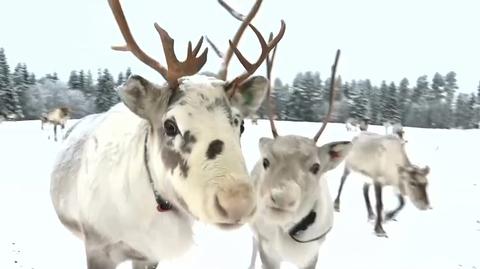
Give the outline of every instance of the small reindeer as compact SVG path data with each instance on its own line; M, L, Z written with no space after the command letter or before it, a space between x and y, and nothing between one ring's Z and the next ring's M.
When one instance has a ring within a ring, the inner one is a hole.
M321 128L313 139L301 136L293 135L279 136L274 125L271 108L269 115L273 139L264 137L259 140L259 146L261 157L251 172L252 178L258 191L258 212L250 225L254 233L251 263L250 268L254 269L257 252L259 252L264 269L278 269L282 260L291 262L300 268L315 268L320 246L333 226L333 208L327 183L323 175L330 170L334 169L345 157L352 144L348 141L331 142L319 147L315 145L330 117L334 96L335 83L331 84L329 110ZM275 49L271 58L267 58L267 77L270 78ZM332 70L332 81L335 81L335 72L340 52L338 50ZM270 86L267 95L270 104Z
M352 118L348 118L345 123L346 129L349 132L354 132L358 131L358 123L356 119Z
M54 139L54 141L57 141L57 127L59 124L62 130L63 130L68 119L70 119L71 114L71 110L67 107L59 107L52 110L47 113L43 113L40 117L41 125L41 130L44 130L44 126L47 122L53 125ZM50 136L47 137L50 139Z
M224 229L239 228L248 222L256 212L256 193L247 170L241 147L241 123L243 119L258 109L266 94L268 81L264 76L252 76L271 51L283 37L285 26L283 20L278 35L268 43L254 26L250 23L259 8L261 0L257 0L247 19L241 25L225 57L217 77L211 77L197 74L207 61L207 48L201 53L202 38L194 48L189 42L186 60L180 62L175 55L174 41L164 29L154 24L162 43L167 67L146 54L137 44L130 30L119 0L109 0L109 5L127 45L113 48L122 51L129 51L144 63L156 70L167 81L161 85L155 84L138 75L130 76L126 82L117 89L122 101L104 113L94 114L82 118L76 126L71 128L63 146L59 151L51 176L50 194L55 211L62 224L84 242L88 269L115 269L119 263L130 260L134 269L154 268L159 261L179 257L189 249L193 242L193 222L198 221ZM236 47L242 33L248 26L254 31L261 45L261 54L255 62L249 63ZM232 80L227 80L227 68L233 53L239 58L246 71Z
M430 205L426 188L428 184L427 176L430 170L428 166L421 168L411 163L406 153L403 140L394 135L382 135L369 132L363 132L352 140L353 146L345 160L345 166L334 205L336 211L340 212L340 196L345 182L349 174L353 171L364 175L370 178L373 182L375 192L376 204L376 217L374 230L377 236L382 237L388 237L382 226L383 215L382 188L385 186L391 186L396 189L399 203L398 207L393 210L386 213L385 220L392 220L405 205L404 196L408 196L413 204L420 210L430 209ZM369 198L369 188L372 183L364 183L363 192L369 220L373 220L375 216L372 210Z

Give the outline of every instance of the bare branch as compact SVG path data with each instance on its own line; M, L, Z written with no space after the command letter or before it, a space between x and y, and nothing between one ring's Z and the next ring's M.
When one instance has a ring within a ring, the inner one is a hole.
M212 41L206 36L205 37L205 38L209 44L212 48L219 58L223 58L224 56L224 55Z

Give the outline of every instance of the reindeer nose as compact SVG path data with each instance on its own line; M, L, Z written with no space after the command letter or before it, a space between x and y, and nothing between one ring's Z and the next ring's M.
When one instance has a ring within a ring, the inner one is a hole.
M294 185L288 187L284 186L277 188L272 189L270 195L270 199L274 206L283 209L289 209L295 206L298 199L299 193L299 189Z
M229 188L225 188L218 191L215 198L215 206L220 216L226 219L227 222L235 224L240 222L244 219L251 216L255 213L256 205L255 197L252 185L247 183L242 182L231 186Z

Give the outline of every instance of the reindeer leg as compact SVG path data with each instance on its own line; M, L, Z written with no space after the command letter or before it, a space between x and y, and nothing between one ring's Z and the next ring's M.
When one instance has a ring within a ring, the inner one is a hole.
M147 262L133 261L132 262L132 268L135 269L156 269L158 263Z
M259 240L259 252L262 263L262 268L265 269L280 269L280 262L269 256L267 254L262 243L263 242Z
M372 220L376 217L375 216L372 209L371 204L369 197L369 190L370 184L366 183L364 183L363 188L363 193L366 206L368 214L368 220Z
M382 185L379 183L375 182L374 185L375 194L376 200L376 212L377 216L374 230L375 230L376 235L380 237L388 237L382 226L382 213L383 209L382 192Z
M57 124L54 124L54 141L57 141Z
M335 211L339 212L340 210L340 198L343 187L346 180L351 171L345 166L343 176L342 174L341 180L338 191L337 196L334 202L334 207Z
M318 259L318 253L307 266L302 268L303 269L315 269L316 267L316 266Z
M117 264L108 257L107 253L99 249L89 247L88 243L87 242L86 249L87 265L87 269L115 269L117 265Z
M396 221L395 217L403 208L405 204L405 201L402 195L401 194L397 194L397 199L398 197L399 204L397 208L393 210L388 212L385 217L385 221L387 221L391 220Z
M255 269L256 257L257 257L258 247L258 243L254 236L253 238L252 236L252 248L251 259L249 267L249 269Z

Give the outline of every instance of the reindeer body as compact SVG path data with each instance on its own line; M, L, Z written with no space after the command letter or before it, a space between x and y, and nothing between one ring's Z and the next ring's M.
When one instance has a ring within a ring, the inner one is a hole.
M231 106L224 93L224 82L201 76L182 79L178 93L152 84L138 76L132 76L118 91L123 101L104 113L91 115L82 119L71 129L58 156L52 173L51 194L53 205L61 222L70 230L85 242L88 269L113 269L118 263L130 259L134 261L134 269L146 265L155 265L158 261L179 256L189 248L192 242L192 221L198 220L225 228L236 228L247 222L255 212L255 193L248 174L240 148L240 124L243 114L255 109L243 104L240 93L233 97ZM254 77L245 87L254 90L247 93L254 96L253 107L258 108L264 96L266 80L261 77ZM155 190L174 207L164 212L156 198ZM178 134L169 137L167 127L172 118L177 122ZM155 99L149 100L149 94L156 94Z
M300 268L315 268L319 249L333 225L333 208L327 182L323 174L336 167L346 155L351 145L349 141L333 142L317 148L313 139L290 135L288 136L279 136L274 139L262 138L260 142L260 148L262 159L258 161L251 173L257 189L259 197L258 212L251 225L255 235L255 240L264 268L268 269L279 268L280 262L285 261L291 262ZM256 247L254 251L250 268L254 268Z
M346 128L348 132L354 131L353 132L359 131L358 130L358 124L356 120L352 118L348 118L346 122L345 123Z
M62 223L75 234L88 242L87 249L108 249L109 254L117 252L118 260L112 262L121 262L126 259L153 261L172 258L181 254L190 246L192 233L191 228L193 218L180 208L167 213L160 213L154 210L156 203L143 161L144 138L149 129L148 124L120 103L104 114L96 114L88 116L79 123L67 138L64 149L58 157L56 166L52 176L52 201ZM173 192L167 191L166 198L178 203ZM165 186L158 185L158 188L167 190Z
M352 171L365 175L369 180L364 183L363 191L369 219L373 219L374 215L371 206L368 194L370 184L373 184L375 188L375 194L377 205L377 217L375 225L375 231L378 236L387 236L381 224L383 211L383 204L381 195L383 186L392 186L398 193L399 206L394 210L388 213L386 217L387 220L393 219L398 212L404 207L404 200L403 196L408 196L415 206L421 210L429 209L429 203L426 191L427 180L426 177L429 171L428 167L421 169L410 162L405 151L403 140L395 135L384 135L368 132L363 132L352 140L353 146L351 151L345 159L345 168L343 173L335 202L335 209L339 212L340 204L340 196L346 179Z
M40 118L41 122L41 129L44 130L44 124L49 123L53 124L54 140L57 141L57 126L60 125L63 130L68 119L70 119L70 112L69 108L65 107L58 107L60 108L56 108L51 111L47 113L43 113Z

